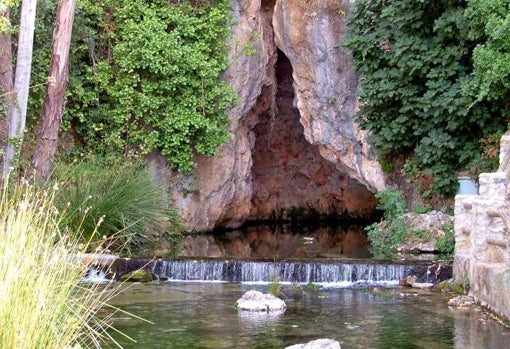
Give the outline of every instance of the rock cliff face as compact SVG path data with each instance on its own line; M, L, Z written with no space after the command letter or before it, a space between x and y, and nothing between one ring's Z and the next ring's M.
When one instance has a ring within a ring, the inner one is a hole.
M384 187L384 177L377 161L370 156L364 133L358 129L355 123L357 77L352 68L350 56L340 46L345 27L344 17L349 5L348 1L270 0L232 0L232 13L236 23L232 30L230 65L224 77L238 93L238 104L230 113L232 138L221 148L219 157L201 157L197 159L198 167L192 176L172 175L170 189L175 205L180 211L188 231L206 231L218 227L236 227L248 220L284 218L294 214L310 212L351 217L361 217L371 213L375 204L373 192Z

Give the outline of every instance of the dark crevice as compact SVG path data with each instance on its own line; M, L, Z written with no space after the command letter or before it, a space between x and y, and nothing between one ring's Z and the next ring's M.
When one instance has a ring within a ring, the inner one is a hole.
M332 163L324 159L320 154L318 147L310 144L305 139L299 111L294 105L293 70L291 63L282 51L278 49L275 67L276 92L274 96L276 114L272 114L269 107L258 115L257 123L253 130L256 139L252 157L253 161L252 173L253 189L251 220L291 221L302 220L335 220L339 218L355 218L372 216L374 212L374 195L358 182L339 172ZM267 87L259 99L269 105L268 100L272 98L271 87Z

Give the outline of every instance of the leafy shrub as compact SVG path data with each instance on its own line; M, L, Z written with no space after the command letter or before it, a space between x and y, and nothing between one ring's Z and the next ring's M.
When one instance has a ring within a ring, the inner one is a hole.
M77 51L73 57L78 67L70 79L69 90L74 92L69 97L66 111L67 127L71 127L84 145L96 153L107 152L130 154L145 154L156 148L164 155L175 169L186 171L194 167L193 155L197 154L214 155L218 147L227 141L229 121L226 113L236 100L232 90L220 76L227 67L227 40L230 32L229 1L175 1L159 0L155 1L127 0L98 2L86 0L77 11L77 23L81 24L75 36Z
M142 253L148 248L159 242L176 240L179 235L179 218L175 210L169 205L169 201L165 194L165 188L163 183L149 173L146 167L123 160L115 160L108 158L94 157L85 161L71 165L61 165L57 166L52 178L58 184L59 188L56 204L59 209L66 211L66 215L60 224L73 232L78 232L83 239L87 240L93 237L97 239L109 238L111 247L126 248L128 253ZM92 236L96 229L98 234Z
M467 88L467 92L475 94L477 102L486 101L492 102L494 107L500 110L506 118L510 118L510 107L508 103L510 96L510 41L508 37L510 30L510 19L508 15L510 11L510 3L506 0L467 0L466 20L472 23L470 37L478 43L473 52L473 76Z
M445 258L450 259L452 258L454 253L455 243L454 230L453 225L449 224L451 225L443 226L443 230L444 234L438 239L436 243L436 247L441 255Z
M423 234L421 231L411 228L406 218L401 216L406 213L405 202L400 191L389 190L387 189L379 192L375 195L379 202L377 208L384 211L384 219L380 222L371 224L365 228L370 242L370 248L375 257L381 258L384 257L391 257L395 249L398 245L416 238L421 238Z
M391 219L399 216L405 213L406 211L405 201L403 197L403 192L399 190L395 190L385 189L375 194L376 199L378 199L378 204L376 208L384 211L384 219Z

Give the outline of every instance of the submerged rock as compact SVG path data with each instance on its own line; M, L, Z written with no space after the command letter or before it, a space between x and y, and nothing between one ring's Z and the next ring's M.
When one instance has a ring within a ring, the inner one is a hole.
M138 270L133 271L124 275L120 278L121 281L130 282L148 282L153 281L153 278L151 273L145 270L138 269Z
M460 296L458 296L453 298L448 301L448 305L453 307L462 308L469 307L473 306L476 302L474 298L470 296L464 295Z
M330 339L324 338L323 339L319 339L311 341L305 344L298 344L287 347L284 349L341 349L340 343L338 341Z
M281 312L285 310L286 306L285 302L281 299L274 296L270 294L264 294L258 291L251 290L247 292L236 302L238 310L246 311L263 312Z

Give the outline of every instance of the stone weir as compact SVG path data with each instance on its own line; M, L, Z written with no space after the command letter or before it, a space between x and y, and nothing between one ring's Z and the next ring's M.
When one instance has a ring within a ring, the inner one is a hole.
M171 281L220 282L268 283L276 280L283 283L297 283L301 284L314 283L324 285L347 287L374 285L398 285L399 280L405 279L409 276L415 276L417 282L430 283L436 283L451 277L451 267L446 264L430 263L416 263L412 264L394 263L375 263L371 261L246 261L239 260L193 259L159 260L133 259L118 259L112 268L112 272L118 277L135 270L142 269L152 273L154 280L163 277Z

